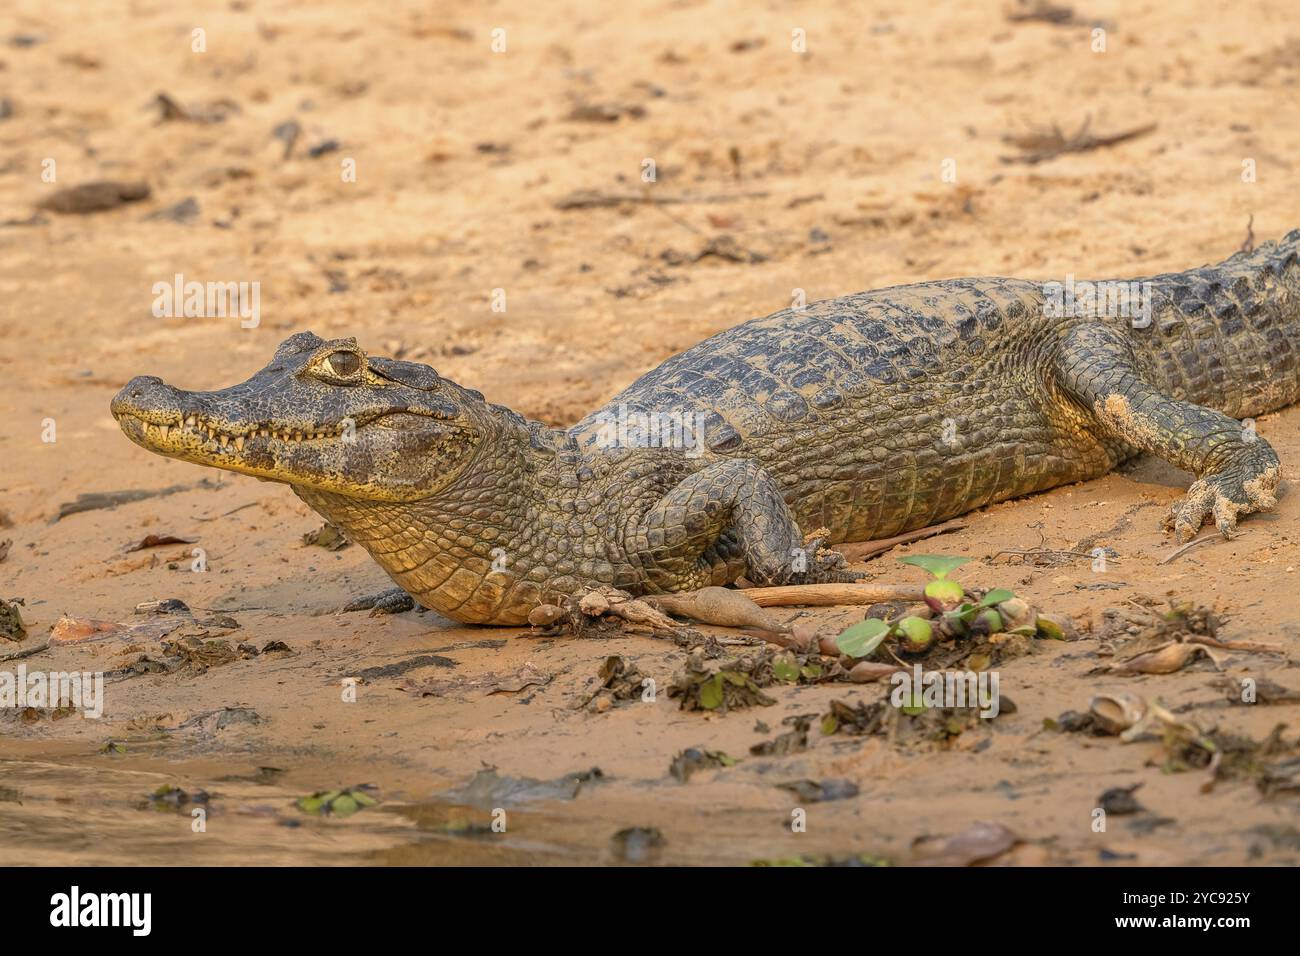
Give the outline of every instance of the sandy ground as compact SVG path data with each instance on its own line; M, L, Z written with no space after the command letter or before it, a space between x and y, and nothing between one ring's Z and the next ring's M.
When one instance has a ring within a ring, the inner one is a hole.
M672 643L636 636L588 640L454 626L430 612L375 619L331 610L388 582L356 546L332 553L300 541L321 523L285 488L152 457L124 439L108 414L108 399L130 376L151 372L189 389L242 381L293 331L355 336L368 351L420 360L533 418L568 424L667 356L724 327L787 306L798 288L812 301L894 283L975 274L1121 277L1185 268L1229 256L1252 232L1262 241L1300 225L1300 30L1287 0L1230 7L1206 0L1134 5L1088 0L1067 23L1014 20L997 4L654 2L628 4L233 2L196 9L158 1L80 5L10 0L0 29L0 291L0 542L0 597L24 599L29 647L43 642L59 615L130 622L137 603L171 597L237 619L228 641L290 648L208 668L110 682L103 719L0 713L0 862L613 862L624 827L658 828L662 863L863 855L910 862L918 836L955 834L982 820L1006 825L1022 841L997 862L1079 864L1300 862L1295 797L1266 796L1249 780L1166 772L1161 743L1048 732L1042 723L1106 690L1129 690L1256 741L1298 716L1296 704L1228 706L1218 681L1251 677L1300 688L1296 494L1229 543L1209 544L1172 561L1157 519L1188 479L1158 462L973 514L966 530L867 564L875 580L920 581L893 559L908 550L973 555L963 581L1009 588L1081 625L1078 643L1043 642L1000 666L1001 688L1018 708L941 745L813 733L809 749L785 756L751 757L749 747L788 729L783 720L881 696L881 688L839 684L773 688L774 706L717 715L683 712L663 693L596 714L577 708L606 655L622 655L666 687L686 658ZM1212 603L1227 618L1221 637L1277 643L1284 653L1229 652L1168 675L1093 675L1105 658L1104 612L1146 596ZM483 833L491 812L442 799L483 767L539 780L601 768L575 797L511 806L505 834ZM260 324L246 329L234 318L154 318L152 286L179 273L188 279L261 283ZM93 215L32 214L55 189L98 179L147 180L150 199ZM1069 134L1087 121L1098 136L1158 124L1129 142L1025 165L1005 138L1058 125ZM114 672L158 647L116 638L45 651L2 666ZM516 693L414 696L401 684L506 673L528 663L554 679ZM383 803L345 820L303 818L295 797L362 782L379 786ZM52 520L79 493L173 487L178 493ZM1300 408L1259 420L1294 482L1300 454ZM1084 561L1020 567L1000 551L1115 549L1104 575ZM212 794L206 832L194 833L189 805L149 809L148 795L164 784ZM745 758L680 783L667 774L672 756L693 745ZM858 797L806 805L775 783L833 778L855 781ZM1092 826L1102 791L1137 784L1145 812ZM577 190L664 201L562 209ZM799 613L831 630L860 617L860 609ZM127 554L149 533L199 539ZM168 93L192 118L161 121L156 94ZM150 216L193 198L198 212L186 222ZM341 679L368 673L353 704L342 701ZM207 573L190 572L193 546L206 551ZM1094 22L1106 27L1106 52L1092 52ZM790 832L793 808L807 810L807 832ZM297 122L291 152L272 130ZM791 52L794 29L806 31L807 53Z

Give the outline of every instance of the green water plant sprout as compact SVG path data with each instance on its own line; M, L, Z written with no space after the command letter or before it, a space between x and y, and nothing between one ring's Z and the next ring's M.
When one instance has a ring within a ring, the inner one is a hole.
M971 560L970 558L938 555L915 555L899 558L901 563L919 567L933 576L924 589L925 601L937 615L956 608L961 603L965 595L964 588L957 582L950 579L948 575L957 568Z

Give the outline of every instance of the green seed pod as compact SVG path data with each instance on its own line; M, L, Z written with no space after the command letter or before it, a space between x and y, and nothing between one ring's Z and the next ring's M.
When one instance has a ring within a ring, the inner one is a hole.
M945 578L939 578L930 581L925 587L924 592L927 604L938 614L956 607L962 600L964 596L964 588L956 582Z
M1045 615L1040 614L1037 618L1036 626L1038 635L1043 638L1057 640L1067 640L1067 635L1064 626L1059 621Z
M1003 630L1003 621L999 613L991 608L983 612L980 616L980 620L987 628L988 634L996 634Z
M929 622L916 616L907 616L898 622L897 627L902 639L903 650L914 652L922 651L929 647L933 638L933 630Z

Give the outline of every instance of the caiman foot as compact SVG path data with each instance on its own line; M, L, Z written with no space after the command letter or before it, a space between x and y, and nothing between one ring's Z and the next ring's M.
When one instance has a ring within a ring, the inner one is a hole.
M340 608L338 613L347 613L370 609L370 617L401 613L412 610L416 602L410 594L399 586L359 598Z
M754 569L751 579L755 584L770 585L793 585L839 583L852 583L864 577L864 573L847 570L845 556L826 545L823 538L815 537L807 540L801 547L802 555L794 555L795 559L777 568L767 569Z
M1063 390L1091 412L1096 432L1158 457L1197 476L1184 498L1174 504L1163 523L1182 543L1194 537L1207 520L1213 520L1222 536L1231 538L1240 516L1273 508L1280 475L1279 458L1265 439L1220 411L1177 399L1151 380L1146 360L1139 358L1132 341L1115 326L1090 322L1074 326L1056 347L1054 377Z
M804 546L807 553L807 570L794 572L786 583L795 585L806 584L841 583L853 583L863 578L866 573L849 570L843 554L826 545L824 538L811 538Z
M1236 531L1238 518L1249 513L1271 510L1275 505L1280 473L1277 457L1265 443L1250 447L1224 469L1197 479L1189 488L1186 496L1174 503L1164 520L1165 530L1172 530L1178 542L1186 542L1196 535L1204 523L1212 519L1224 538L1231 538Z

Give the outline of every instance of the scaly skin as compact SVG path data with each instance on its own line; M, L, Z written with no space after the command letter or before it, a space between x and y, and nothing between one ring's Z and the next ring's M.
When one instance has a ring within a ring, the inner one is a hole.
M1041 283L1004 279L960 279L889 288L785 311L730 329L665 362L567 432L530 422L419 365L368 356L351 339L328 342L303 332L283 343L271 365L240 385L213 393L180 392L155 378L134 378L113 401L113 412L129 438L157 453L289 483L301 498L368 550L394 581L425 605L459 621L519 625L539 603L557 603L601 583L640 593L731 583L743 575L758 583L845 579L840 558L821 544L890 536L1002 500L1102 475L1131 455L1147 451L1197 476L1167 523L1184 540L1210 519L1230 535L1240 515L1272 507L1280 469L1271 446L1238 421L1300 400L1300 235L1299 231L1218 265L1134 282L1150 282L1150 323L1056 309ZM634 432L652 415L660 436L644 448Z

